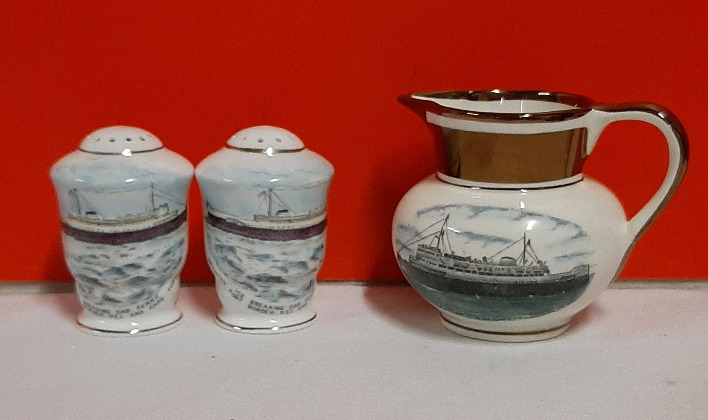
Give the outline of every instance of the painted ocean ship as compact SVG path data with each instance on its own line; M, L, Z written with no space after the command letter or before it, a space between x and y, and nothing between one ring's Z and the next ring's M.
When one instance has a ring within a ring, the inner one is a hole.
M441 229L431 235L432 239L428 244L418 243L414 253L410 254L407 260L399 255L399 262L403 270L424 286L440 291L445 291L482 296L507 297L520 297L534 295L553 295L586 287L593 275L588 264L580 264L567 271L552 273L545 261L539 259L525 231L521 238L490 257L476 258L455 254L446 235L448 216L442 222ZM506 255L497 259L501 254L520 244L521 252L515 257ZM423 236L418 241L428 238Z
M254 239L274 241L303 240L321 234L326 229L326 215L325 208L321 208L302 213L293 212L281 197L272 189L267 189L258 193L257 197L262 199L264 211L253 215L252 219L240 218L216 210L207 202L205 219L208 224L227 232Z
M110 244L115 245L133 242L139 242L169 233L181 226L186 220L186 209L181 212L175 209L171 209L168 203L156 205L155 200L155 195L174 201L155 190L152 184L149 189L133 191L111 191L105 190L97 191L81 190L74 188L68 192L75 200L76 213L66 215L62 219L62 230L68 235L85 242ZM104 202L107 195L123 194L144 208L139 211L118 216L105 216Z

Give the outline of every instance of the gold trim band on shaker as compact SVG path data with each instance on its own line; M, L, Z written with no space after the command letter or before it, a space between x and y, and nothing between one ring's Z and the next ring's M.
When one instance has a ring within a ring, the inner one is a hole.
M164 146L154 148L145 150L139 150L135 151L129 148L125 148L119 152L103 152L91 151L80 148L77 150L87 153L98 155L124 155L125 150L130 150L130 155L150 152L163 149Z
M270 148L261 149L251 148L244 148L233 146L227 144L225 147L234 150L251 153L273 154L286 153L291 153L303 151L305 149L304 147L296 149L288 149L286 150Z

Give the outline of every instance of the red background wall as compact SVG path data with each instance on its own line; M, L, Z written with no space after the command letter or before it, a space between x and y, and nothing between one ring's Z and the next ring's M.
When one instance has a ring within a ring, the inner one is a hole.
M445 1L429 2L365 1L294 2L238 1L178 2L32 2L7 0L0 3L0 143L2 166L0 281L71 280L62 260L58 211L47 171L54 161L77 147L82 138L97 127L118 124L135 125L153 132L169 147L196 163L221 146L237 130L257 124L279 125L292 131L334 164L336 172L330 195L328 246L321 279L402 279L390 247L390 223L397 201L414 183L435 170L431 143L423 123L396 102L397 95L410 91L460 89L537 89L576 92L607 102L652 101L670 108L683 122L691 140L691 159L686 179L674 199L636 247L620 277L625 278L708 278L705 205L703 196L708 150L705 100L708 96L707 7L701 2L589 2ZM637 211L660 184L666 165L666 147L657 130L639 123L622 123L609 128L586 165L586 173L614 189L630 215ZM195 182L191 189L190 250L182 280L211 281L204 255L198 187Z

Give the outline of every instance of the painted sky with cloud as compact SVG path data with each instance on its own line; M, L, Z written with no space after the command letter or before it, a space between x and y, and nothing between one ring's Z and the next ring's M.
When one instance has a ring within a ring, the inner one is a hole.
M548 265L552 272L566 271L580 264L591 262L593 252L591 240L578 224L558 218L517 208L505 208L489 206L447 205L426 208L418 211L416 224L398 225L399 249L403 245L440 229L444 218L449 215L446 231L452 248L457 254L474 258L489 257L496 254L523 237L525 233L538 257ZM516 258L521 254L523 248L520 242L495 257L510 256ZM402 251L404 258L416 247L415 243ZM432 236L423 242L430 243Z

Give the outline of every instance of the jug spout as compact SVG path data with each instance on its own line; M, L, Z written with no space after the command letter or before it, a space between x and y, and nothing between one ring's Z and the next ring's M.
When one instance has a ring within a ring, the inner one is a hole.
M490 91L453 91L409 93L398 97L398 101L418 114L428 112L439 113L444 112L462 116L472 117L479 121L554 122L574 119L587 114L595 103L590 99L580 95L565 93L538 91L504 91L495 89Z
M465 185L476 184L502 184L501 187L560 185L579 180L587 151L588 130L582 117L591 111L593 102L589 99L578 95L535 91L452 91L425 93L413 93L399 96L398 101L421 117L426 122L434 138L439 178L448 182Z
M421 99L415 94L405 94L398 97L398 102L400 103L421 117L425 122L425 115L427 110L434 111L436 107L435 102Z

